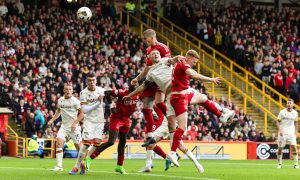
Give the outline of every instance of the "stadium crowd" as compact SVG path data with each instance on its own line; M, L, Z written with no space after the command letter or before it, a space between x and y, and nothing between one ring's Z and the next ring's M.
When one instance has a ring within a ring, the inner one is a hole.
M299 8L285 7L280 12L274 8L255 6L251 4L244 6L238 6L232 3L229 7L220 6L208 7L207 4L202 4L198 1L187 1L183 2L175 1L164 6L163 11L164 16L200 39L204 42L215 48L235 61L241 66L254 73L267 83L285 95L289 95L297 103L299 103L300 81L300 35L299 31L300 27Z
M17 4L8 6L6 13L1 12L0 21L0 84L1 104L11 106L15 113L16 123L23 127L28 137L36 133L39 137L54 138L60 126L60 119L56 120L52 127L46 127L47 123L53 116L56 109L57 99L62 96L64 83L72 83L74 90L74 96L78 97L80 91L86 87L86 75L93 70L98 76L98 85L107 88L127 88L130 80L137 76L140 71L145 65L145 46L141 39L125 25L121 24L116 15L114 4L106 4L88 5L95 13L95 17L86 23L79 22L74 11L64 8L42 6L38 8L17 0ZM200 106L189 106L189 113L188 131L184 135L184 140L219 141L276 141L275 134L267 140L262 131L257 130L254 121L230 101L223 98L217 99L210 97L224 107L235 110L236 114L230 123L224 124L220 123L218 118ZM128 139L145 139L145 123L141 110L143 105L139 103L131 119L132 124ZM194 88L208 95L203 83L198 82L192 82ZM105 105L105 116L108 122L109 105Z

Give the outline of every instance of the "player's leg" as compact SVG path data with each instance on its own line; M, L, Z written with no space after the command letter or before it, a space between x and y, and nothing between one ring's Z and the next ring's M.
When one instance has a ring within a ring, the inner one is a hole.
M178 127L175 132L174 135L172 143L171 150L168 154L167 156L169 160L173 161L172 162L175 166L179 166L179 164L177 160L177 156L176 151L180 144L184 132L187 128L187 112L188 100L185 94L172 94L170 98L170 102L173 108L174 108L176 119L178 123Z
M94 129L94 124L88 121L85 121L83 125L82 145L79 151L76 163L72 170L68 173L71 175L77 174L79 167L82 167L81 162L82 164L83 159L85 158L86 152L90 146L92 141L94 138L94 133L93 135Z
M162 113L166 116L166 113L167 109L166 105L164 101L165 101L165 94L163 92L159 91L158 90L155 94L155 103L156 107L160 109Z
M280 136L279 134L278 139L278 149L277 156L278 164L277 168L279 169L282 168L282 159L283 153L282 151L285 146L286 142L284 141L286 141L284 136Z
M145 147L156 142L154 140L153 137L153 130L152 128L154 123L154 119L152 114L152 110L154 101L154 98L152 97L144 97L143 100L143 109L142 111L144 115L146 121L147 137L147 138L144 144L141 145L144 147Z
M293 156L294 166L295 169L299 169L298 162L298 153L297 146L296 135L289 135L288 143L291 145L291 152Z
M190 104L198 104L202 106L209 111L215 114L216 116L220 118L220 121L225 122L232 116L234 115L234 111L228 110L227 108L223 108L223 109L216 103L212 101L209 100L206 95L202 94L195 90L192 90L192 92L188 94L187 93L187 98Z
M130 127L129 128L129 124L125 126L123 126L121 127L119 133L119 140L118 149L118 153L117 168L116 166L115 171L120 173L123 174L127 174L123 166L124 162L124 154L126 142L127 135L129 131Z
M63 147L65 140L65 135L63 138L63 134L64 133L60 132L64 130L59 130L58 137L57 135L56 142L56 158L57 164L55 168L50 170L55 171L63 171L62 165L63 155Z
M204 173L204 169L203 167L198 161L192 152L187 148L185 146L183 142L184 141L181 141L179 146L178 148L185 154L186 154L189 159L192 160L199 173Z

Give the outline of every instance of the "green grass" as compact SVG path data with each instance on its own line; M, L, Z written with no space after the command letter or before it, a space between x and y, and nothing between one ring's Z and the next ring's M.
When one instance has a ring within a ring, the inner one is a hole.
M269 180L300 179L300 170L293 169L293 161L284 161L283 165L283 169L276 169L277 164L276 161L271 160L265 161L244 161L222 160L201 160L200 163L205 167L205 174L199 174L190 160L181 160L180 163L181 167L171 167L168 171L164 171L164 160L154 160L154 170L150 173L138 173L137 171L144 166L145 160L134 160L128 159L125 163L125 168L129 175L123 175L115 173L114 169L116 166L116 160L94 160L91 166L91 171L84 175L68 175L68 171L71 170L75 162L75 159L63 159L63 165L65 170L61 172L53 172L49 170L54 167L56 163L56 159L23 159L2 157L0 160L0 180L13 179L36 179L40 180L45 179L73 179L94 179L125 180L130 179L139 180L141 179L146 180L179 179L200 179L207 180L212 179L233 180L237 179L246 180L258 180L256 179Z

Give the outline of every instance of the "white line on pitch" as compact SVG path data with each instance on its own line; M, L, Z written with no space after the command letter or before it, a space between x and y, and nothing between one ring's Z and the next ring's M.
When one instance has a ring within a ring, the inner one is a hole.
M177 176L167 175L155 174L151 174L135 173L128 173L128 175L134 175L145 176L162 177L171 178L186 179L190 179L207 180L219 180L221 179L204 178L191 177L183 176ZM0 167L0 169L10 169L27 170L49 170L51 169L39 168L30 168L14 167ZM116 174L116 172L106 171L91 171L89 172L103 173L112 174Z

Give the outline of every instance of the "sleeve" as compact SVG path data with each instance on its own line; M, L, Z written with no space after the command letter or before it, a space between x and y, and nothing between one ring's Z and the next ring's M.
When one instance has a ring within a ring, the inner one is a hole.
M185 63L180 63L180 65L181 69L185 72L187 69L191 68L189 64Z
M104 97L105 95L104 91L105 93L105 89L103 88L99 88L99 91L98 92L100 96Z
M116 97L118 97L119 93L119 90L112 90L112 92L111 96Z
M278 115L277 119L279 122L282 121L282 111L280 111L280 113Z
M168 60L170 59L168 58L162 58L161 61L161 63L169 65L167 64L169 64Z
M80 103L81 105L85 105L88 104L86 97L86 94L83 92L81 92L80 95Z
M147 81L153 82L154 81L150 73L149 72L146 78Z
M118 91L118 97L121 98L125 96L125 94L126 90L121 90L123 89L119 90Z
M80 110L81 109L81 105L80 101L76 99L75 104L75 106L76 110Z
M299 112L295 111L295 122L298 122L298 113Z
M60 98L57 102L57 110L60 111L61 104L61 100Z
M171 52L169 48L168 46L167 48L167 46L163 44L164 45L161 45L159 49L160 49L159 52L160 50L161 57L166 58L164 57L169 58L171 57Z

